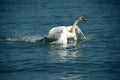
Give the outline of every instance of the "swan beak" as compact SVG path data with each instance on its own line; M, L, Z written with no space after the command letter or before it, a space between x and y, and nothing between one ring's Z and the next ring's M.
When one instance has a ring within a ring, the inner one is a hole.
M86 18L82 18L82 21L87 21L87 19Z

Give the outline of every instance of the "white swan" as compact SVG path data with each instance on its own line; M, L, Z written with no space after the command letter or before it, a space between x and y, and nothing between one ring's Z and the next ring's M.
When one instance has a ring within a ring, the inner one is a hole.
M48 35L43 39L39 41L43 41L50 42L52 44L67 44L68 43L68 39L71 38L73 38L75 40L79 40L86 39L86 38L80 29L77 25L80 21L86 21L86 19L82 16L80 17L74 22L73 26L63 26L55 27L51 29L50 30L48 33Z

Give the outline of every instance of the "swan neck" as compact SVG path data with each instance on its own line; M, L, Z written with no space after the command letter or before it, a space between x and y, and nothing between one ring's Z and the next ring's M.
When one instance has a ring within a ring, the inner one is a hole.
M72 33L76 34L75 33L75 29L77 25L80 21L80 19L77 19L74 23L72 27Z
M78 19L74 22L73 26L77 26L77 25L80 21L80 19Z
M71 30L71 36L70 34L68 38L72 38L75 37L76 33L75 30L77 26L77 25L80 21L80 19L77 19L74 23Z

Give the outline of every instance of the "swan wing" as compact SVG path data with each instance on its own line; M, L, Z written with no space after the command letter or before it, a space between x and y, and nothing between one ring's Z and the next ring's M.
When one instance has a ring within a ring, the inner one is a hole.
M79 27L77 25L76 31L76 35L74 39L77 40L77 39L80 40L86 39L85 35L83 33Z
M79 27L77 25L76 32L76 37L75 35L74 40L82 40L87 38L85 36ZM67 26L66 29L69 35L69 32L71 32L72 26Z
M53 28L49 31L49 32L47 36L47 38L56 39L58 39L61 34L63 33L63 29L59 27L55 27Z

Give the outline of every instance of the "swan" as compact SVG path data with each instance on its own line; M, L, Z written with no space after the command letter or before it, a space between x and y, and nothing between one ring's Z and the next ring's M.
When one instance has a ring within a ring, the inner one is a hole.
M78 28L77 24L82 21L86 21L86 19L82 16L80 17L74 22L72 26L63 26L53 27L53 28L49 30L48 35L44 38L40 40L38 40L38 42L41 41L50 42L50 44L67 44L68 43L68 39L79 40L81 40L86 39L86 38L79 27Z

